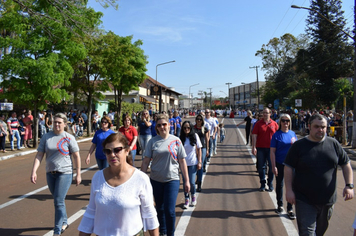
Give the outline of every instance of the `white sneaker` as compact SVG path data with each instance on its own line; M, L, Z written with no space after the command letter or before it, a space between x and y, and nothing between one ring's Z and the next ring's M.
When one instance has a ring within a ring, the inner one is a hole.
M196 206L197 203L196 198L197 197L193 196L192 197L191 205L194 206Z
M215 156L217 153L216 149L214 152Z
M210 156L211 157L213 157L214 153L212 152Z
M189 205L189 199L185 199L185 202L183 206L183 209L188 209Z

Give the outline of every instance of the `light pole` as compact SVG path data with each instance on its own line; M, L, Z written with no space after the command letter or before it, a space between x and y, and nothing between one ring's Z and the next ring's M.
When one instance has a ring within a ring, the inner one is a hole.
M188 111L190 109L191 105L191 94L190 90L191 92L191 87L198 85L200 84L199 83L189 86L189 104Z
M159 66L170 63L174 63L176 61L174 60L172 61L170 61L162 63L156 65L156 87L158 88L157 74L157 70L158 66ZM159 113L161 113L161 106L162 92L162 88L160 88L159 95L159 104L158 102L159 109ZM156 90L156 94L157 96L158 89Z
M354 94L353 99L354 103L353 110L355 113L356 109L356 7L354 7L354 30L355 34L353 38L349 33L348 33L342 29L337 25L331 21L325 16L318 11L314 9L306 7L303 7L295 5L291 5L291 8L302 9L313 11L326 20L331 24L337 28L346 35L353 40L354 44L354 75L353 80ZM343 124L343 141L345 145L346 143L346 99L344 95L344 102L343 100L344 110L344 114L345 118ZM356 115L354 115L353 118L353 127L352 144L352 148L356 148Z
M259 89L259 83L258 74L258 70L259 66L254 66L252 67L248 67L251 69L256 69L257 86L257 112L259 109L260 100Z
M227 82L229 83L225 83L228 87L228 92L229 96L228 97L229 101L229 105L231 109L230 96L230 85L233 83Z

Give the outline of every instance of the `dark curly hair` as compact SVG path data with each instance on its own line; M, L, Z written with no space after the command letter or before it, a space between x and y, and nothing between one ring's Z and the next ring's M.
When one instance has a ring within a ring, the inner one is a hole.
M195 133L193 129L193 124L189 121L184 121L182 125L182 127L183 131L180 134L180 138L183 144L184 145L186 138L189 138L190 144L191 146L195 146L197 142ZM190 130L190 131L186 136L186 133L184 131L184 126L185 124L189 124Z

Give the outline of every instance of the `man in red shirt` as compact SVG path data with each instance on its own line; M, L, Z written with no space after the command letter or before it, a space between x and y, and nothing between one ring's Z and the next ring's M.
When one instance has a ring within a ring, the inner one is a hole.
M278 124L270 118L271 114L271 110L268 108L263 109L263 120L258 121L255 125L252 132L252 154L256 156L257 160L257 169L258 169L261 186L259 190L261 192L265 191L266 187L265 188L266 183L265 174L267 167L267 161L268 163L268 187L269 187L268 191L273 191L273 175L271 162L270 155L270 144L272 136L278 129Z

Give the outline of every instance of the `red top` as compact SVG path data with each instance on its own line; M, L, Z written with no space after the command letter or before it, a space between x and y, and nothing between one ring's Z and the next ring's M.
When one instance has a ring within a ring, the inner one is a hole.
M131 126L128 128L126 128L123 126L119 128L119 132L120 132L125 135L125 136L128 140L130 146L135 136L137 137L138 135L138 133L135 127ZM132 150L136 150L136 144L135 144Z
M274 121L272 119L267 123L263 120L261 120L255 123L252 133L257 135L256 146L256 148L270 148L270 143L273 135L278 129L278 124Z

